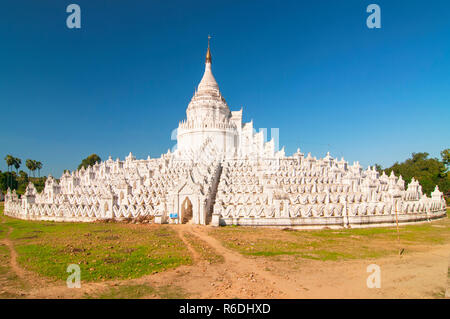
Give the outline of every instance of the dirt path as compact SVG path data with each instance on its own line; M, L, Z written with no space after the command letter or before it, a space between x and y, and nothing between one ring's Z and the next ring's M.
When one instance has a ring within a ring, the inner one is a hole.
M190 230L201 239L206 242L224 257L226 266L232 270L236 274L240 274L244 276L248 273L251 281L260 283L251 288L255 289L254 294L264 288L271 288L271 289L277 297L286 298L299 298L301 294L301 289L283 278L277 276L272 273L261 268L259 264L253 259L247 258L240 254L226 248L216 239L208 235L208 228L193 225Z
M17 262L17 253L12 242L9 238L10 234L11 234L13 229L10 226L8 233L7 233L5 238L0 241L5 245L6 245L9 250L10 260L10 266L16 275L22 279L26 279L29 275L26 271L19 267L18 263Z
M186 246L193 259L193 264L131 280L116 280L94 283L82 283L81 289L68 289L66 285L47 282L33 274L21 268L17 261L17 254L9 237L12 229L2 241L11 250L10 261L12 271L24 280L38 282L25 292L26 298L82 298L88 296L94 297L100 293L121 285L133 285L144 284L156 287L167 286L178 287L187 293L190 298L430 298L443 297L448 281L447 273L449 264L450 245L430 246L422 252L399 257L393 256L371 260L323 261L300 259L290 256L283 257L279 260L244 256L223 246L221 242L208 234L209 228L195 225L173 225L174 229ZM205 261L184 236L189 232L205 242L224 258L224 262L211 264ZM366 284L368 275L367 266L373 263L380 265L382 287L378 289L369 289ZM157 298L158 296L150 295L146 298Z
M197 252L190 244L186 239L184 235L185 231L186 233L186 228L178 227L176 227L175 230L180 238L188 249L191 254L194 261L194 263L196 263L200 261L201 259L200 255Z
M18 255L13 243L10 238L9 238L13 230L10 226L8 233L5 238L0 241L9 249L10 262L9 263L12 270L17 276L25 282L33 286L34 285L38 286L44 284L49 284L46 280L40 277L33 272L25 270L26 269L21 268L17 260L18 259Z
M4 287L3 293L9 293L13 296L27 297L29 289L33 289L33 287L38 287L51 285L50 281L43 278L32 272L26 270L21 267L18 262L18 255L13 243L9 237L14 229L10 227L5 237L0 242L2 245L6 246L9 252L9 265L4 265L12 271L14 275L12 277L11 275L7 276L8 280L8 287Z

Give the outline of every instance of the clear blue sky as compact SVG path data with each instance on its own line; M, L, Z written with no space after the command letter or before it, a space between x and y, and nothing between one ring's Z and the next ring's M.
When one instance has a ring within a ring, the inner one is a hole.
M425 151L437 157L442 149L450 147L450 2L446 0L332 1L315 0L303 1L170 1L112 0L28 1L2 1L0 12L0 136L1 170L7 170L3 159L7 153L25 159L30 158L43 161L43 173L59 176L64 169L73 169L89 154L96 153L105 159L109 156L124 158L131 150L138 158L157 157L175 144L170 135L183 118L194 89L203 74L207 35L212 34L213 71L231 110L244 109L244 121L254 120L255 128L280 128L280 143L289 155L298 148L320 158L328 151L351 162L358 160L365 166L377 163L387 166L405 159L413 152ZM375 2L381 6L382 29L375 30L366 28L366 6ZM81 6L82 28L78 30L66 28L66 6L74 2Z

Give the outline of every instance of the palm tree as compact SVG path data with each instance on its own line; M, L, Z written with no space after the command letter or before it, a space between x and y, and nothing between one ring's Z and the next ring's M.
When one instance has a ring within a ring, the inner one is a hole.
M21 159L19 158L14 158L14 164L13 164L16 169L16 172L18 176L18 169L20 168L21 164Z
M31 177L31 173L33 166L32 160L28 159L26 161L26 166L29 170L29 174Z
M7 155L5 158L6 164L7 162L8 170L9 172L10 167L14 165L14 157L11 155Z
M39 176L40 178L40 170L42 169L43 165L40 161L35 161L35 169L38 169Z
M36 166L36 162L35 160L27 159L26 162L26 166L29 170L30 172L30 176L32 171L33 173L33 177L35 177L35 174L34 173L37 167Z
M8 172L10 172L10 167L13 166L15 161L14 162L14 157L11 155L7 155L5 158L5 160L7 164L8 168ZM11 186L9 180L13 177L7 176L9 177L7 183L9 188ZM12 180L11 181L12 183Z

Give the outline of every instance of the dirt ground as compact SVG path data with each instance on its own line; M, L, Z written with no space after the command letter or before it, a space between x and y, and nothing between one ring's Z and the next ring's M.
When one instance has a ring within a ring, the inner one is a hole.
M81 288L68 289L65 284L47 280L21 268L16 261L17 254L11 242L7 237L0 241L0 245L9 249L9 257L10 271L26 284L12 288L4 286L0 279L0 293L9 293L12 298L94 298L103 292L130 285L147 285L155 287L172 286L185 292L188 298L262 298L266 299L281 298L443 298L448 287L448 275L450 259L450 244L422 246L420 250L401 256L393 256L375 259L332 261L325 261L305 259L293 261L294 256L284 256L275 260L269 258L245 256L223 246L221 242L209 234L209 227L192 225L173 225L176 231L188 248L194 260L193 265L179 267L175 269L130 280L116 280L93 283L82 283ZM208 244L221 257L222 262L212 263L204 259L185 237L189 232ZM370 274L366 268L371 264L379 265L381 273L381 288L367 288L367 279ZM148 294L143 298L159 298L154 294Z

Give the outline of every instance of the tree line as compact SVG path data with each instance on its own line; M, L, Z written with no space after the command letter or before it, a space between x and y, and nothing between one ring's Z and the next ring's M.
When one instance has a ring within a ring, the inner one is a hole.
M445 149L440 154L442 159L434 158L429 158L429 153L424 152L416 153L412 153L411 157L402 162L396 162L391 166L387 168L383 168L381 165L375 164L375 168L381 175L382 171L389 175L393 171L396 176L401 175L406 183L410 183L413 177L418 180L422 188L423 193L429 195L429 197L437 184L441 192L443 192L446 197L447 203L450 204L450 174L449 170L450 166L450 149Z
M37 191L41 193L45 186L46 176L42 177L40 176L40 172L43 167L42 162L31 159L26 159L25 165L28 169L28 175L24 170L20 170L22 163L21 159L10 154L7 154L4 159L8 168L7 172L0 171L0 192L6 193L7 189L16 190L17 195L23 195L30 181L35 185ZM91 154L82 160L82 162L78 165L78 169L89 167L101 162L101 158L96 154ZM35 171L38 171L38 177L36 177Z
M18 169L21 167L22 161L20 158L15 157L11 155L6 155L5 160L8 167L8 171L9 173L13 166L16 170L17 175L18 173ZM41 170L43 166L42 162L34 160L28 159L26 161L26 166L29 170L30 174L32 172L34 173L37 169L39 173L39 178L40 176L40 170Z
M32 181L35 185L38 190L42 190L45 184L45 177L41 178L40 175L40 171L43 167L42 162L36 160L28 159L24 162L29 171L29 175L21 169L19 173L19 170L22 164L22 160L21 159L10 154L7 154L4 159L6 163L8 168L7 172L0 172L0 189L4 194L8 188L15 189L18 194L23 194L29 182ZM35 178L35 173L36 169L38 172L39 178ZM29 177L30 173L33 172L33 178ZM14 173L13 169L17 170Z

